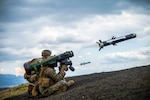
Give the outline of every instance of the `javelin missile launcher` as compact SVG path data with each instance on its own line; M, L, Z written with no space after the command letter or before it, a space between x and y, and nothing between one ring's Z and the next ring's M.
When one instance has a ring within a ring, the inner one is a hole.
M59 67L61 67L62 64L64 64L68 66L69 65L68 69L69 68L72 72L73 71L75 70L73 66L72 68L72 62L68 59L74 56L73 51L67 51L57 56L52 56L48 58L45 60L37 61L31 64L27 63L29 62L24 63L24 68L27 74L27 75L31 75L31 71L35 71L37 75L38 74L39 74L40 67L43 66L53 67L57 67L57 64L59 61L60 65Z

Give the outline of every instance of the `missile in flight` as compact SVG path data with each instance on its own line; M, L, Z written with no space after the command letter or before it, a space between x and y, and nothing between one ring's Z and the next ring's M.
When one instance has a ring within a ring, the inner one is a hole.
M131 39L136 37L136 35L137 34L133 33L128 35L118 37L114 37L114 36L109 40L101 42L103 41L99 40L99 42L95 42L99 45L99 51L104 47L109 45L113 45L114 46L118 43L123 41Z
M92 62L82 62L84 63L80 63L80 65L85 65L90 63Z

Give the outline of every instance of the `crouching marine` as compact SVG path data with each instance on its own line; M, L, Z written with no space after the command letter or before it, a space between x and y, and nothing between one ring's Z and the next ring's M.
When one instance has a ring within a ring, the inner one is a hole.
M54 94L56 94L67 91L67 90L70 86L74 85L74 81L72 80L66 81L64 77L65 77L66 73L65 71L69 70L68 69L68 68L72 71L76 70L72 67L72 63L71 60L68 59L74 56L74 55L72 51L67 51L57 56L51 56L51 51L49 50L43 50L42 53L42 58L34 59L25 63L24 62L24 67L25 71L24 78L29 82L28 91L29 95L32 96L36 97L41 96L48 96ZM55 66L56 68L59 63L59 71L60 72L56 73Z

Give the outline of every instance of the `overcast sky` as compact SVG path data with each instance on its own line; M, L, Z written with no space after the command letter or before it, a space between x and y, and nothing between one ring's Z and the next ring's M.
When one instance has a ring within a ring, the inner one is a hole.
M99 72L104 72L124 69L144 65L150 64L150 9L150 0L1 0L0 3L0 69L0 74L14 74L23 75L23 64L33 58L37 58L41 57L41 53L43 49L50 49L53 55L57 55L63 53L63 52L72 50L74 52L74 56L71 59L75 68L75 72L68 71L66 75L70 76L87 74ZM118 37L130 34L131 33L136 33L137 37L133 39L119 43L115 46L110 46L103 48L100 52L98 45L95 43L100 39L103 41L107 40L114 36ZM80 63L89 61L92 63L80 67Z

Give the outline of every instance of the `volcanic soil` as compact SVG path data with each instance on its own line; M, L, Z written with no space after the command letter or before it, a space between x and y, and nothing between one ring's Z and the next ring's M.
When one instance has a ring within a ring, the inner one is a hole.
M150 100L150 65L145 65L147 66L134 67L134 68L117 71L110 72L94 73L92 74L79 76L71 77L66 78L66 80L70 80L70 79L75 81L75 85L69 88L67 92L56 95L52 95L48 97L40 98L33 98L29 97L27 93L6 99L7 100Z

